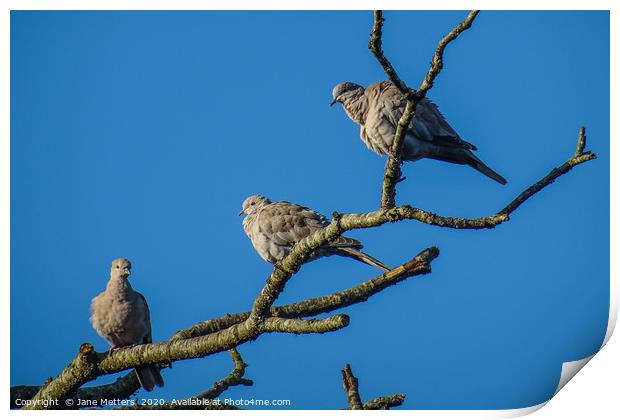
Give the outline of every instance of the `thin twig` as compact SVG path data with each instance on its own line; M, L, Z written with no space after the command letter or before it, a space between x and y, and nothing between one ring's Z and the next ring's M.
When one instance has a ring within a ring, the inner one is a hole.
M237 349L234 348L229 351L236 367L224 378L218 381L208 390L196 396L195 398L202 399L214 399L220 396L225 391L232 386L242 385L247 386L252 386L254 381L244 378L245 373L245 369L248 365L243 360Z
M431 62L431 66L427 72L424 80L417 91L417 95L420 99L425 96L427 91L433 87L435 79L443 68L443 56L446 46L453 41L464 31L470 28L479 11L477 10L472 10L465 19L441 39L437 46Z
M81 387L72 395L68 397L73 400L88 401L90 404L74 408L80 408L100 406L107 404L107 401L114 400L123 400L133 395L140 389L140 385L134 370L109 384L89 387ZM11 387L10 391L11 401L11 408L22 408L17 402L32 399L42 386L23 385L19 386ZM63 408L72 408L63 403Z
M571 158L558 168L554 168L543 178L525 190L516 198L500 211L499 214L509 214L513 212L529 198L547 186L551 184L559 177L567 173L576 166L580 164L596 158L596 156L593 152L589 151L584 152L586 145L585 127L580 127L575 154Z
M239 408L228 404L223 404L218 397L230 387L240 385L249 386L253 386L253 381L245 378L244 379L245 369L248 365L243 360L236 348L229 350L235 365L234 369L225 377L215 383L210 389L195 396L185 399L173 401L153 406L152 404L137 404L127 407L118 407L121 409L171 409L175 410L182 409L236 409Z
M372 25L370 40L368 46L369 50L371 51L383 68L389 79L401 92L405 96L410 94L412 91L398 75L388 59L386 58L382 48L382 30L384 19L382 10L375 10L374 13L373 27Z

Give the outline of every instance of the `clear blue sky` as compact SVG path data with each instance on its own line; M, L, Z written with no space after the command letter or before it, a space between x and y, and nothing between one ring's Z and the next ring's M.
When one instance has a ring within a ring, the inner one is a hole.
M325 214L376 209L385 158L372 154L359 139L359 131L339 107L328 108L332 86L346 79L366 85L385 77L367 48L372 12L13 12L11 18L11 384L37 384L60 372L86 340L102 352L109 347L89 326L89 301L105 287L111 259L122 256L133 260L132 284L149 299L155 341L202 320L248 309L272 268L254 252L237 215L244 197L257 193L310 206ZM536 404L550 397L558 382L562 362L590 355L602 343L607 323L609 295L609 14L605 12L482 12L471 29L447 48L444 69L430 95L462 137L479 146L478 156L509 180L504 188L471 169L434 161L411 162L403 170L408 179L399 185L398 201L447 215L476 217L493 213L574 152L579 126L588 128L588 145L600 158L579 167L519 208L509 223L488 231L454 231L410 221L349 234L364 241L368 252L392 266L408 260L425 247L436 245L442 250L429 276L411 279L343 312L352 316L349 328L325 335L266 335L239 348L255 386L232 389L225 396L292 400L293 408L337 408L347 405L339 370L349 361L360 381L363 400L395 392L407 392L406 409L515 408ZM385 12L384 51L411 86L418 86L439 38L465 17L465 11L443 12ZM334 256L307 264L290 282L278 303L287 303L350 287L377 274L374 268ZM163 373L167 384L148 396L170 399L195 395L229 372L232 364L227 352L205 359L179 362Z

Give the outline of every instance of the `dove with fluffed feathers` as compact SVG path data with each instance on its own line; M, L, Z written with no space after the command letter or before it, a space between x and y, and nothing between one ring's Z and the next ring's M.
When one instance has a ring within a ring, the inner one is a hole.
M143 295L133 289L128 279L131 268L131 262L124 258L118 258L112 262L110 277L105 290L93 299L91 305L91 323L97 333L111 345L113 350L117 348L150 343L152 342L150 314L147 302ZM153 365L135 367L136 374L140 384L146 391L150 391L156 386L163 387L163 379L158 368Z
M243 228L259 255L266 261L275 264L287 256L295 244L316 231L328 225L328 221L324 216L309 208L285 201L271 202L267 197L260 195L252 195L244 200L240 215L246 215L243 221ZM310 260L332 255L338 255L352 258L367 264L387 271L390 268L380 261L361 251L363 245L356 239L341 236L316 250L312 253Z
M389 154L398 122L404 112L406 100L396 86L389 81L382 81L366 88L353 82L342 82L333 88L331 105L341 103L348 116L361 127L360 136L363 142L374 152L380 155ZM457 164L468 165L505 186L506 180L480 160L473 152L478 149L474 145L462 139L446 120L437 107L430 99L424 98L418 102L414 116L405 134L401 158L405 161L413 161L423 158L429 158Z

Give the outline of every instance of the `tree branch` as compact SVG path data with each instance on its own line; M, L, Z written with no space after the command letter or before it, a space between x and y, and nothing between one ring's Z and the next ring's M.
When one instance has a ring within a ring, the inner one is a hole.
M270 315L283 318L301 318L320 314L347 307L364 301L383 290L413 276L431 273L430 263L440 254L438 248L432 247L421 252L414 258L406 263L394 268L388 272L382 274L349 289L283 306L275 306L270 309ZM177 332L172 340L195 337L218 331L244 321L250 316L250 312L242 312L198 323L191 327Z
M387 410L393 407L402 405L405 399L405 394L401 393L376 398L363 404L363 410Z
M95 374L96 366L96 354L92 345L88 343L84 343L80 347L78 354L74 360L68 365L58 377L48 382L42 386L31 400L31 404L27 405L22 409L46 409L55 407L49 402L56 402L61 405L64 399L72 394L91 376Z
M252 386L254 381L244 378L246 365L236 348L229 350L235 365L234 369L224 378L216 382L209 390L190 398L156 405L138 404L132 406L122 407L118 409L239 409L237 407L223 403L217 399L221 394L229 388L236 385Z
M229 351L234 362L235 366L231 373L224 378L218 381L208 390L196 396L195 398L202 399L214 399L220 396L225 391L232 386L242 385L247 386L252 386L254 381L244 378L245 373L245 369L248 365L243 360L236 348L229 350Z
M596 155L590 151L583 152L586 146L586 140L585 127L580 127L576 150L571 158L558 168L553 168L548 175L543 178L528 188L499 212L501 214L510 214L528 199L545 187L551 184L560 176L565 174L578 165L596 158Z
M346 364L344 369L342 371L343 386L347 394L348 403L349 405L347 409L352 410L387 410L393 407L402 405L406 395L401 393L380 397L363 404L359 392L359 383L358 378L355 377L349 364Z
M386 166L382 187L381 208L388 209L396 207L396 184L402 180L401 161L401 155L405 133L414 116L417 105L432 87L443 66L443 54L447 45L454 40L464 31L470 28L479 11L474 10L470 12L464 21L459 24L440 40L431 61L431 66L427 72L424 80L417 91L411 89L400 79L395 70L385 55L382 48L382 27L384 19L381 11L374 11L374 18L369 45L370 50L381 65L389 79L400 91L406 100L405 110L398 122Z
M129 348L122 348L112 353L96 353L91 344L86 343L81 346L79 354L59 376L41 387L27 408L33 409L54 408L48 405L50 401L62 401L69 397L83 384L104 374L109 374L143 365L152 364L169 363L173 361L204 357L208 355L230 349L242 343L256 339L260 334L273 332L310 333L321 333L338 330L347 326L350 319L345 315L340 314L317 320L284 319L271 316L256 326L247 321L215 333L189 339L139 345Z
M79 388L70 398L82 401L97 401L97 403L89 406L99 406L104 405L103 401L107 401L117 399L126 399L135 393L141 388L134 371L132 371L127 374L119 378L113 383L97 386ZM10 392L11 398L10 408L22 408L16 401L31 400L42 387L38 386L25 385L12 387Z
M257 331L252 331L247 321L234 325L227 329L203 336L182 340L140 345L129 348L122 348L109 355L105 353L98 353L99 359L96 365L97 373L112 373L147 364L168 363L175 361L202 357L229 349L245 342L253 340L263 333L281 332L302 333L323 333L347 327L349 320L346 315L338 314L326 318L305 320L273 317L266 318Z
M347 394L348 403L351 410L362 410L363 406L359 392L359 388L358 379L353 374L350 365L346 364L344 369L342 369L343 386Z
M382 48L382 30L384 19L382 10L374 10L374 19L369 42L368 47L383 68L390 81L400 90L403 95L409 95L412 91L398 75L388 59L386 58Z

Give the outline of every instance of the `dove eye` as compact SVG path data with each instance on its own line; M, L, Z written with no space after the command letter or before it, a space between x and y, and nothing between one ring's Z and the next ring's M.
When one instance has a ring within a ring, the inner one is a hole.
M116 267L117 269L121 267L119 266L118 264Z

